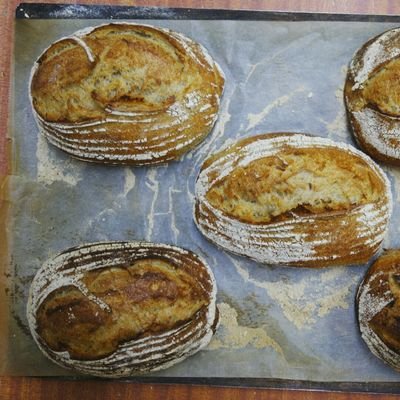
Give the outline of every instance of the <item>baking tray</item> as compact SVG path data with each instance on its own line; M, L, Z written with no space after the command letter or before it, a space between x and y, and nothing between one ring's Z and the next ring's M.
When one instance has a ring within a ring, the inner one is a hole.
M10 161L11 173L2 198L8 204L7 237L10 277L7 298L10 307L7 328L7 373L13 375L62 376L66 379L80 379L55 366L44 358L30 339L25 320L26 295L32 276L45 260L68 247L84 242L102 240L148 240L171 243L194 250L205 258L214 270L219 288L218 302L223 316L221 328L209 348L168 370L142 377L132 377L129 381L330 390L400 393L399 375L370 354L359 336L354 311L355 291L368 265L345 268L330 268L320 271L269 266L261 267L251 261L225 253L206 241L195 228L191 216L194 182L201 164L207 154L240 137L271 131L289 131L308 132L354 144L347 125L342 97L342 91L347 65L355 50L371 37L397 25L400 21L398 16L354 15L225 10L140 8L122 6L22 4L16 10L13 95L10 135L13 143ZM227 80L219 118L213 131L203 144L177 162L154 168L140 168L92 166L70 158L40 139L29 105L27 85L31 65L43 49L56 39L74 32L79 28L116 20L139 21L144 20L148 23L177 30L205 45L225 72ZM399 247L399 204L400 172L395 168L384 166L391 182L394 199L394 214L384 246Z

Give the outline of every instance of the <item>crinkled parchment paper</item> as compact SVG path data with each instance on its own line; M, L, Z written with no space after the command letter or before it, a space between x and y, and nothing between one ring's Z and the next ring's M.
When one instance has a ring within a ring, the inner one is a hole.
M359 336L354 309L355 291L368 266L315 270L264 266L218 249L202 237L192 221L194 181L205 157L222 146L245 136L272 131L288 131L307 132L354 144L347 126L342 91L348 63L355 51L372 36L391 28L394 24L345 22L190 21L162 20L144 22L177 30L202 43L226 73L226 86L217 123L205 142L178 162L151 168L109 167L88 164L73 159L47 143L38 133L28 100L28 82L31 66L43 49L56 39L82 28L107 21L79 20L17 20L16 24L13 150L14 170L9 184L12 213L9 229L12 276L10 332L7 369L10 374L35 375L67 375L69 371L58 368L44 357L36 347L27 330L25 307L29 285L35 273L46 259L69 247L86 242L108 240L144 240L175 244L192 250L206 259L216 274L221 324L217 334L206 350L157 375L175 377L254 377L300 379L324 381L397 381L399 376L371 354ZM399 246L400 169L383 166L391 181L394 200L394 214L384 247Z

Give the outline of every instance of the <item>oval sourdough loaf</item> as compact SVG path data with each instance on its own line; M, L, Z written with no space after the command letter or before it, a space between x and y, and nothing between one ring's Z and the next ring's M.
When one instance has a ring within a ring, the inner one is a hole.
M166 29L128 23L113 23L93 28L84 29L58 41L45 50L32 69L30 89L33 109L39 128L51 143L75 157L88 161L116 164L124 163L138 165L162 163L179 157L202 141L211 130L216 119L224 84L222 71L202 46L181 34Z
M375 355L400 372L400 328L399 324L400 316L400 250L386 250L383 255L377 259L367 272L362 282L359 287L356 300L359 324L361 335L371 351Z
M383 171L366 155L346 144L338 144L328 139L293 133L261 134L241 140L234 145L213 155L204 162L196 182L194 218L199 229L206 237L221 247L234 253L247 256L261 263L311 267L353 264L365 262L377 251L385 235L391 212L391 195L389 183Z
M108 377L122 377L167 368L201 349L209 343L218 322L218 313L216 307L216 284L212 272L203 260L190 251L168 245L137 242L111 242L84 245L67 250L48 262L38 271L31 285L27 309L27 313L30 329L34 339L45 355L58 364L86 374Z
M369 154L376 159L400 165L400 58L400 29L392 29L370 40L357 51L350 64L345 85L345 101L351 126L354 134L361 147Z

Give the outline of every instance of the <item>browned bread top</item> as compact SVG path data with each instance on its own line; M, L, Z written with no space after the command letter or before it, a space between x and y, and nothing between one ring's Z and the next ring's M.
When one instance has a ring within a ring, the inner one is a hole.
M51 142L76 157L90 161L142 164L168 161L179 156L200 142L210 131L216 119L224 84L224 80L221 70L202 46L181 34L166 29L143 25L123 23L114 23L80 31L51 45L39 58L32 71L31 84L32 105L40 127Z
M353 264L367 261L378 249L386 231L391 213L391 195L389 183L383 171L368 157L351 146L308 135L288 133L261 134L240 140L235 144L211 156L204 162L196 183L196 200L194 212L194 219L200 230L205 236L223 248L263 263L313 267Z
M158 370L177 363L207 345L216 329L218 321L218 313L216 307L216 284L212 272L205 262L192 252L173 246L142 242L111 242L89 244L70 249L50 260L38 271L31 285L27 308L27 315L32 336L45 355L60 365L80 372L98 376L117 377Z
M320 148L294 148L289 147L276 154L253 161L245 166L238 167L220 181L216 181L207 193L207 198L213 206L238 219L250 223L267 223L278 218L288 217L288 213L299 212L313 214L347 210L365 204L378 201L384 191L384 184L365 161L356 157L352 154L335 148L327 148L322 151Z
M131 266L120 268L104 268L84 273L81 282L96 299L96 303L75 287L69 286L60 288L51 293L40 306L37 313L38 332L50 348L55 351L68 351L72 358L83 360L97 359L112 353L123 342L171 329L189 320L199 309L207 304L207 294L188 273L161 259L145 259L134 262ZM101 302L108 307L100 307Z
M359 288L357 296L358 319L362 336L370 349L375 355L382 359L396 369L400 370L400 250L394 249L387 251L377 259L367 272Z
M400 124L398 120L400 113L400 62L398 58L400 54L400 29L392 29L370 40L359 49L351 61L346 81L344 94L349 117L353 132L361 147L373 157L383 161L400 164Z

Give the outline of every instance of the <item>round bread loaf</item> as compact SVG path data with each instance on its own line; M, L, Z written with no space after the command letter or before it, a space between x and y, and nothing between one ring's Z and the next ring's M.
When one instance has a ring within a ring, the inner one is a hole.
M110 242L90 244L67 250L45 264L37 273L31 286L27 308L27 315L32 336L45 355L58 364L86 374L107 377L122 377L166 368L193 354L208 344L218 324L218 313L216 307L216 284L212 272L203 260L190 251L168 245L137 242Z
M373 354L384 361L396 370L400 371L400 327L399 323L400 319L400 250L386 250L375 262L369 269L359 287L356 300L358 319L361 335L364 340Z
M400 165L400 58L400 29L392 29L370 40L357 51L352 60L349 67L344 91L349 120L356 139L362 148L372 157L382 161Z
M183 35L167 29L129 23L111 24L81 30L52 44L39 58L32 69L30 88L32 106L39 128L51 143L75 157L83 160L113 164L128 164L139 165L163 163L177 158L200 143L211 130L216 120L224 84L223 72L201 45Z
M247 256L261 263L311 267L365 263L379 248L387 228L391 212L391 194L388 180L384 173L368 156L348 145L336 143L328 139L293 133L279 133L258 135L241 140L232 146L213 155L204 162L196 182L194 218L199 229L207 238L221 247L234 253Z

